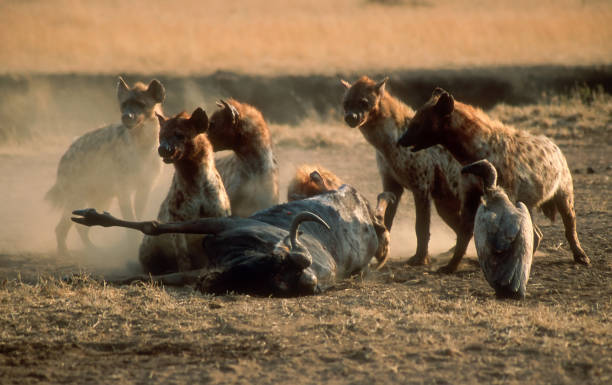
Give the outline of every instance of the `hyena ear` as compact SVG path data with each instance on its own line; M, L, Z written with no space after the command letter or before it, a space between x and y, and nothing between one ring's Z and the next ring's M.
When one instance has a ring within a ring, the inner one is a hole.
M309 176L310 180L316 184L321 188L325 188L324 183L322 176L320 174L317 170L313 171L312 171Z
M127 84L121 76L118 77L117 88L117 97L120 101L126 97L130 90L129 86Z
M383 80L376 84L376 88L377 88L379 94L381 94L384 92L386 83L389 79L389 77L385 77Z
M240 114L234 106L228 103L224 100L220 100L217 104L221 103L220 107L221 106L223 106L226 116L232 123L232 125L235 125L239 119L240 118Z
M153 79L149 84L147 90L147 92L156 103L161 103L164 101L165 97L165 89L161 83L157 79Z
M341 84L347 89L350 89L351 85L349 82L343 79L340 79Z
M433 91L432 93L432 97L436 97L442 94L443 93L448 92L446 91L440 87L436 87Z
M166 121L165 117L156 112L155 114L158 120L160 127L161 127Z
M444 91L440 95L438 100L434 108L437 113L441 116L446 116L452 113L454 106L454 100L452 96L448 92Z
M198 107L192 114L189 120L195 127L197 132L201 133L205 132L208 128L209 121L206 112L202 108Z

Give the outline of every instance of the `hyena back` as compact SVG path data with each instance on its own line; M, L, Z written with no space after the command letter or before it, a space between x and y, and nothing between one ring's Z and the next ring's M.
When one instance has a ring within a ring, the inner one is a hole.
M56 182L44 197L54 206L64 211L55 230L59 253L67 253L66 239L71 226L70 213L76 208L88 206L107 208L116 196L123 216L127 218L141 217L150 192L161 168L161 164L155 153L159 128L156 113L162 114L161 105L165 97L165 89L158 80L152 80L147 86L139 82L130 88L120 76L117 87L117 98L120 106L122 123L106 126L87 133L75 140L61 158L58 166ZM84 244L89 247L93 246L88 235L88 228L79 226L78 231Z
M201 108L197 108L190 116L183 112L169 119L159 116L160 128L158 153L165 163L174 165L175 171L169 191L160 207L157 219L163 223L181 222L211 217L225 217L231 214L229 199L220 176L216 169L212 147L205 133L208 127L208 117ZM205 267L209 262L202 246L202 235L182 234L166 234L159 236L144 236L139 251L139 260L144 271L153 274L192 270Z
M409 263L417 265L429 263L428 248L430 233L431 202L432 199L440 216L458 235L463 231L460 213L463 191L473 178L462 178L460 164L440 145L419 153L413 153L396 145L397 140L403 131L404 124L413 117L414 111L385 90L386 79L377 83L365 76L352 84L342 81L347 90L343 102L346 123L352 127L358 127L365 138L376 150L376 158L380 175L382 180L383 191L393 192L397 198L394 203L389 205L385 219L386 227L390 229L402 194L405 188L413 193L416 212L416 225L417 247L415 255L409 259Z
M531 214L536 207L540 207L547 217L553 219L558 210L565 226L565 234L576 262L589 265L590 260L583 250L577 237L574 204L573 182L565 157L552 140L542 135L536 136L491 119L480 109L458 102L446 91L436 88L428 102L420 108L408 125L398 144L412 147L412 151L417 151L441 144L448 149L459 162L466 164L483 159L489 160L495 167L498 173L499 184L507 193L510 200L524 202ZM450 271L457 268L463 254L455 254L448 266ZM534 248L537 248L542 235L534 222ZM469 215L475 216L476 207L470 207Z

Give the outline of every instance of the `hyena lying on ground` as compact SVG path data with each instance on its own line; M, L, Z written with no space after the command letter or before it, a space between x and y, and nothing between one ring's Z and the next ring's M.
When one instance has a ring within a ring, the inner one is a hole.
M165 89L159 81L153 79L148 86L138 82L131 89L120 76L117 87L117 96L120 106L122 123L103 127L79 137L72 143L59 162L55 184L44 197L55 206L63 210L61 218L55 229L59 254L67 252L66 238L71 225L70 214L73 209L86 205L107 208L113 199L117 196L122 215L127 218L141 217L150 192L161 168L161 163L155 152L159 128L158 121L154 114L162 114L161 105L165 96ZM83 243L88 247L94 247L88 236L88 228L79 226L78 230Z
M365 138L376 150L376 159L384 190L396 194L397 200L389 207L385 225L390 229L404 188L409 189L413 194L416 212L416 225L417 247L416 253L407 263L418 265L429 263L428 246L430 235L431 200L432 198L439 215L455 232L459 238L461 226L460 211L463 189L467 188L469 181L476 181L471 177L462 177L460 164L441 146L432 147L426 151L415 153L397 146L397 140L402 133L405 122L413 117L414 113L412 109L384 90L387 79L377 83L365 76L352 85L345 81L341 82L347 89L343 103L346 123L351 127L358 127Z
M288 201L303 199L325 192L338 189L343 183L337 176L330 171L320 166L305 165L301 165L296 171L294 178L290 182L288 187L287 198Z
M440 144L447 148L460 163L466 164L483 159L489 160L497 170L499 179L498 183L507 193L512 202L520 201L524 203L532 214L534 208L539 207L549 219L554 220L556 211L560 212L565 228L565 233L576 262L588 265L590 260L581 247L577 236L572 178L565 158L560 149L546 136L534 136L527 132L518 130L491 119L482 111L454 100L450 93L436 87L430 99L416 114L407 126L405 132L398 142L401 146L412 146L412 151L418 151ZM469 238L458 245L454 256L447 266L449 271L456 271L467 246ZM472 198L472 204L467 206L466 214L471 218L473 232L473 222L479 201ZM534 223L534 251L537 247L542 234Z
M231 202L232 215L246 217L257 211L270 207L278 203L278 167L273 151L268 128L261 113L252 106L230 99L218 103L221 108L211 116L208 136L213 146L214 151L232 150L233 154L217 158L216 164Z
M212 147L205 133L208 126L208 117L201 108L197 108L190 117L184 112L170 119L158 115L160 125L159 144L158 152L165 163L174 165L175 171L169 192L161 205L157 219L164 223L185 221L211 217L225 217L230 215L230 203L221 179L215 165ZM202 236L187 234L167 234L157 237L145 236L139 249L139 259L144 271L153 274L190 270L205 267L209 262L202 246Z

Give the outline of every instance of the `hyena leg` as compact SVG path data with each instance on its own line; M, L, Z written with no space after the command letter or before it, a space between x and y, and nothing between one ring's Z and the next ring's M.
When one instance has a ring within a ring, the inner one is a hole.
M416 254L409 259L407 263L411 265L426 265L430 263L430 259L428 253L428 245L430 237L431 204L429 197L429 194L425 192L414 192L414 199L416 215L416 222L415 229L416 227L417 247Z
M438 272L448 274L452 273L456 271L465 253L470 240L473 235L475 214L480 203L481 191L473 190L466 194L465 196L460 215L461 221L457 235L457 240L453 256L448 264L438 269Z
M72 225L71 216L70 210L62 213L60 220L55 228L56 239L57 243L57 250L58 254L63 255L68 254L68 251L66 241L69 230Z
M134 211L133 206L131 200L131 195L129 192L125 192L117 196L121 213L124 219L128 221L134 221Z
M588 265L590 264L590 259L581 247L576 230L576 218L574 208L573 192L566 192L558 191L554 198L555 204L562 218L565 229L565 235L567 239L574 256L574 261L581 264Z
M95 207L105 211L109 207L111 202L111 198L101 197L96 197L86 202L81 203L83 204L73 205L76 207ZM76 228L82 242L87 249L92 250L97 249L96 245L92 242L89 235L90 231L90 228L85 226L77 226ZM71 213L67 213L67 218L71 217Z
M536 225L535 220L533 213L533 209L529 209L530 216L531 218L534 236L533 249L534 254L543 238L543 234L540 228Z
M117 196L121 213L125 220L130 221L135 220L134 213L134 209L132 204L131 195L130 191L126 191ZM135 248L138 244L140 239L140 235L136 233L132 232L126 232L126 239L128 247Z
M383 191L391 192L395 195L396 199L388 204L385 214L384 219L385 225L388 230L391 231L392 224L395 216L404 190L403 186L396 182L391 176L384 174L382 178Z
M89 228L84 226L77 226L77 231L80 237L83 244L84 244L86 248L90 249L94 249L96 248L89 236Z
M442 220L453 230L458 239L461 228L460 204L457 204L447 197L446 199L438 199L434 198L434 203L437 211ZM447 251L441 254L450 256L454 253L455 245Z
M144 210L148 201L149 196L152 189L152 185L144 185L139 189L135 191L134 200L133 204L136 220L141 220L144 213Z

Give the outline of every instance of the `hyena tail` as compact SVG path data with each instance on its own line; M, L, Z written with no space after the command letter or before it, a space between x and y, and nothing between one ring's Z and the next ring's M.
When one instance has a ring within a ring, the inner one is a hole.
M55 183L47 193L45 194L44 199L50 203L53 207L59 209L64 207L64 197L58 183Z
M557 210L557 208L555 204L553 199L551 199L541 204L540 207L544 215L552 222L554 222L556 216Z

